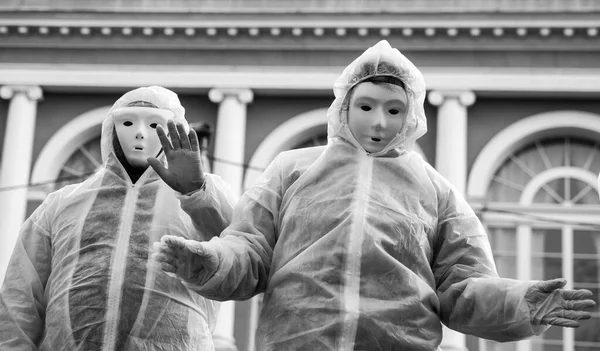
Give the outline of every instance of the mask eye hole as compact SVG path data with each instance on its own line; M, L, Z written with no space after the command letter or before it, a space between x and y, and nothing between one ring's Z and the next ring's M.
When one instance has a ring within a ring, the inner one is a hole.
M134 124L130 121L124 121L123 124L124 126L128 127L133 125Z
M157 127L157 123L151 123L150 126L151 128L156 129Z
M389 112L391 115L397 115L399 112L399 110L395 109L390 109Z
M370 111L371 109L371 107L366 105L362 105L361 107L360 105L361 110L366 111Z

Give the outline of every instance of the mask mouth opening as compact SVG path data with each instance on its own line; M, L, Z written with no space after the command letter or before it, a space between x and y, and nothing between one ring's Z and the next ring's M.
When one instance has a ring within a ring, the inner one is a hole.
M137 150L143 151L144 148L140 146L136 146L134 147L136 151Z
M380 142L382 139L374 137L372 137L371 140L376 142Z

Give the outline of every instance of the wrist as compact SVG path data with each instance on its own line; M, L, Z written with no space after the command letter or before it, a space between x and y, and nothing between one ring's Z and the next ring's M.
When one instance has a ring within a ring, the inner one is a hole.
M202 178L204 179L200 182L194 182L196 183L190 185L188 188L181 192L181 194L189 196L199 191L205 191L206 189L206 178Z

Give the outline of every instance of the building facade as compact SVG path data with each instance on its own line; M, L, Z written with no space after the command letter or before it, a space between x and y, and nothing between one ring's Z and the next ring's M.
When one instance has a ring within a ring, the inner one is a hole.
M161 85L178 92L191 123L210 123L215 131L208 149L211 171L220 175L241 194L280 151L326 143L326 109L333 100L332 85L342 69L369 46L384 38L398 48L422 70L429 88L425 107L429 132L418 141L417 150L461 191L480 215L488 231L500 275L520 279L567 278L570 287L591 289L597 302L600 291L600 207L597 178L600 168L600 3L587 0L443 0L321 0L128 0L76 1L68 0L7 0L0 7L0 281L22 222L51 192L68 183L79 181L100 165L100 125L112 103L126 91L139 86ZM445 330L443 350L492 350L588 351L600 349L600 310L594 310L593 318L577 330L552 328L541 337L517 343L499 344ZM224 349L251 350L260 303L260 296L250 301L225 304L219 323Z

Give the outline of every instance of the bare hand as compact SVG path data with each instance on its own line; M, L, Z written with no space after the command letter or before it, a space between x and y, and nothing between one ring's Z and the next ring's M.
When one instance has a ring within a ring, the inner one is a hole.
M149 164L162 179L174 190L182 194L186 194L199 189L203 186L205 179L202 167L201 156L197 135L193 129L186 133L183 124L176 124L172 121L168 121L167 125L169 132L169 138L166 134L162 126L158 125L156 131L167 159L168 167L167 169L155 158L151 157L147 159Z
M166 235L162 237L160 243L157 242L153 244L154 252L151 259L159 263L163 271L173 274L185 281L198 284L202 283L214 275L219 265L219 261L217 253L213 250L207 249L201 242L190 240L175 236Z
M577 321L591 318L591 314L583 310L595 307L595 303L591 298L593 295L591 291L585 289L573 290L560 289L567 283L563 278L545 281L539 282L531 286L525 296L525 300L528 302L532 315L532 323L535 325L555 325L565 327L577 328L581 324Z

